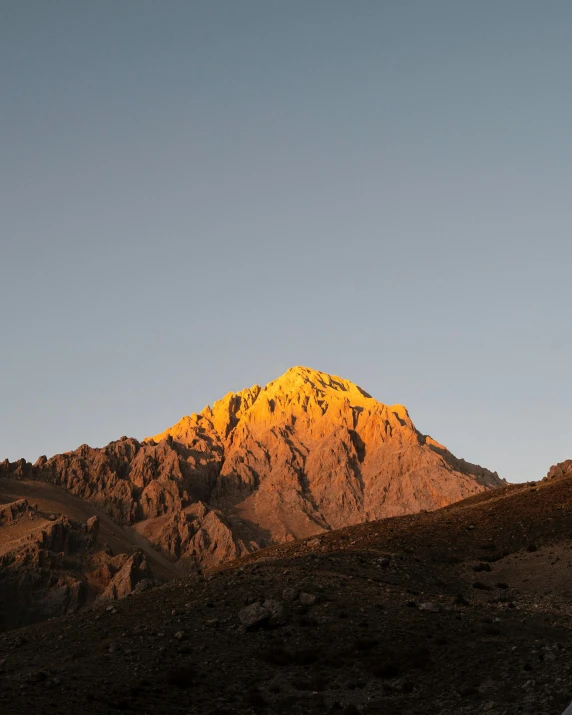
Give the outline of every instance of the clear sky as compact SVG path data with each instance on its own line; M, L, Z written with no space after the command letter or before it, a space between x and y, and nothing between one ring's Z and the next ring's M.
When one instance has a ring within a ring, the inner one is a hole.
M98 447L125 434L143 439L232 390L272 380L292 365L303 364L353 380L382 402L406 404L417 427L447 445L454 453L495 470L511 481L541 478L553 463L572 456L572 334L570 329L572 285L572 3L568 0L184 0L96 0L0 0L0 457L35 459L87 443Z

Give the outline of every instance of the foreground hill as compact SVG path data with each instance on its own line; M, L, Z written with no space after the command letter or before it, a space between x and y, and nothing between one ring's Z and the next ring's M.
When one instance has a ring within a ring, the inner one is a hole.
M56 712L112 713L117 711L230 715L236 713L418 715L472 715L479 712L494 715L559 715L571 698L570 657L572 650L572 462L555 467L539 484L514 485L487 492L434 512L396 517L354 526L266 549L201 575L192 575L116 604L0 635L0 708L3 713Z
M78 522L77 512L70 512L72 496L80 506L79 524L65 522L65 527L82 533L87 519L96 514L109 527L89 541L65 540L61 559L45 540L39 519L46 510L28 511L19 524L31 526L24 543L8 520L0 520L0 538L10 543L5 563L11 565L10 595L19 583L37 587L34 598L40 602L51 588L59 588L60 598L49 596L46 614L75 610L100 595L126 594L140 580L150 581L170 576L160 557L187 570L210 567L266 547L375 519L435 509L504 484L497 474L453 456L445 447L417 430L403 405L384 406L350 381L298 366L263 388L256 386L227 396L143 443L125 437L99 450L83 445L75 451L38 460L34 466L24 461L0 463L0 480L26 485L26 490L0 490L0 504L27 497L29 506L49 484L59 495L53 513ZM127 562L118 555L128 556L134 572L121 589L108 587L113 574ZM22 622L26 609L19 608L17 621L8 613L14 598L4 599L4 623ZM30 538L48 556L30 560L26 555ZM100 572L103 564L110 573L107 579L91 577L92 571ZM134 545L146 552L144 562L132 553ZM73 555L64 545L73 542ZM6 580L0 567L0 586ZM99 550L116 560L105 559Z

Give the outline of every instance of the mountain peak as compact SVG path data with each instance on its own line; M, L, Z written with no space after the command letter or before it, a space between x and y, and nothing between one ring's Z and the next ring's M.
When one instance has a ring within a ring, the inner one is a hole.
M207 421L220 439L225 440L241 421L267 424L276 423L283 419L290 421L303 417L309 421L308 427L329 412L331 421L342 419L340 415L349 409L353 416L349 419L347 414L344 421L357 423L360 412L377 413L381 420L394 420L402 427L417 433L406 408L401 403L389 406L379 402L363 389L349 380L304 366L294 366L264 387L255 385L235 393L230 391L224 397L205 407L198 415L194 413L184 417L171 427L149 439L158 442L168 436L186 444L195 437L195 430L200 422L204 428Z
M289 369L281 376L269 384L267 387L276 386L283 386L290 389L306 385L315 389L326 389L358 394L365 398L371 398L371 396L361 388L355 384L340 377L306 367L302 366L296 366Z
M280 540L314 533L317 528L335 528L359 521L438 507L503 483L495 473L456 458L443 445L418 431L404 406L382 404L349 380L304 366L294 366L262 388L256 385L236 393L230 392L197 415L186 417L153 439L156 443L168 437L188 449L204 452L215 449L224 456L217 488L212 499L215 504L232 502L236 511Z

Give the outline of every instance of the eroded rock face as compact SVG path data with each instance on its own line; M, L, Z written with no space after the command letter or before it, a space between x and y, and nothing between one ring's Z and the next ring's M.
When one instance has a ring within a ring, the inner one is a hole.
M107 586L102 593L98 595L98 600L118 600L134 592L137 586L140 582L152 579L152 573L148 563L144 555L140 552L126 558L121 566L115 572L111 571L109 581Z
M558 463L550 468L544 480L559 478L564 478L568 477L572 475L572 460L565 460L565 461Z
M163 552L178 560L181 559L188 563L189 568L214 566L222 562L237 558L259 548L258 542L244 540L234 533L232 525L219 510L211 509L200 501L170 514L133 525L135 529Z
M230 393L210 407L183 418L171 428L141 443L127 437L98 450L84 445L74 451L48 459L42 458L33 466L23 461L0 464L0 476L49 481L105 509L119 524L131 524L172 559L185 559L190 566L206 566L270 545L373 519L435 509L504 483L496 474L456 458L435 440L418 432L403 405L384 406L348 380L298 366L263 388L256 386L238 393Z
M0 506L0 631L44 620L51 617L75 612L100 597L111 599L120 598L134 591L138 581L154 577L142 554L112 556L109 551L97 543L96 518L84 523L74 521L65 516L41 513L25 500L18 501Z

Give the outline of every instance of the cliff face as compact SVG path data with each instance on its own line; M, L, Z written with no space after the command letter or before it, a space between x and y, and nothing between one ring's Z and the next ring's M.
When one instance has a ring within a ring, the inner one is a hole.
M496 474L456 458L442 445L417 431L403 405L384 406L350 381L298 366L263 388L256 386L237 393L230 393L198 414L187 416L165 431L141 442L126 437L99 450L84 445L75 451L39 461L33 466L24 462L0 465L0 476L48 481L103 509L119 524L130 525L172 559L185 561L190 565L208 566L266 546L378 518L435 509L504 483Z

